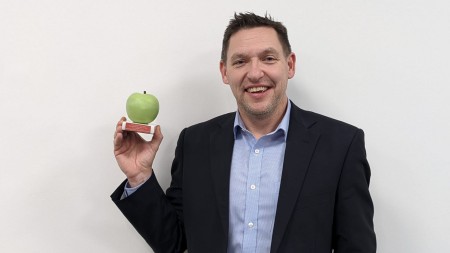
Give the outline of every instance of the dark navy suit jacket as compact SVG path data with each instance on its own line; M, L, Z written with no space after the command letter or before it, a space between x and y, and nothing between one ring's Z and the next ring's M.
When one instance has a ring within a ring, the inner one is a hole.
M335 253L376 252L376 240L373 225L373 215L374 209L369 191L370 169L366 157L363 131L345 123L317 114L303 110L292 104L281 183L272 240L271 253L331 253L333 248ZM228 240L229 184L231 161L234 141L233 128L235 113L230 113L184 129L180 134L171 171L172 175L171 184L165 194L159 185L154 175L132 195L124 199L120 200L125 182L110 196L118 207L156 253L163 252L182 252L187 248L190 253L226 253Z

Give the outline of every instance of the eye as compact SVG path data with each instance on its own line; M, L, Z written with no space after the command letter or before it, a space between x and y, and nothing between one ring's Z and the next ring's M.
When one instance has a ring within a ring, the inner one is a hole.
M265 61L263 62L272 63L273 63L277 61L277 58L272 55L269 55L265 56L263 60Z
M244 59L237 59L233 61L232 64L234 66L240 66L244 64L245 63Z

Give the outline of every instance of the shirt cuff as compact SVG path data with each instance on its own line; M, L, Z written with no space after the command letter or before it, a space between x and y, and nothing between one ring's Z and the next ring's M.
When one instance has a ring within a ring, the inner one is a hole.
M130 187L129 182L128 184L128 180L124 187L124 191L121 197L121 199L123 199L131 195L132 194L142 186L148 179L146 180L140 184L134 187Z

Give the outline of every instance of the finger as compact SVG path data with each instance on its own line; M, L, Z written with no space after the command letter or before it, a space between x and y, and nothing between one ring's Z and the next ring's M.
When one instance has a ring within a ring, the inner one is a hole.
M122 127L123 122L127 120L126 119L125 117L122 117L118 122L116 125L116 129L114 135L114 139L115 137L117 134L117 133L121 133L123 132Z
M161 143L163 139L163 135L161 131L161 128L158 124L155 128L155 134L154 132L153 137L151 141L151 142L156 144L156 145L158 148Z
M116 133L114 137L114 142L113 140L114 146L114 150L116 150L120 148L122 144L123 140L123 134L121 133Z
M122 117L118 122L116 126L116 129L120 127L120 129L121 129L123 122L127 120L126 119L125 117Z
M123 139L125 136L125 134L122 129L122 123L127 120L126 119L125 117L122 117L118 122L116 126L116 129L114 135L114 142L113 140L114 145L114 149L115 149L119 148L122 144Z

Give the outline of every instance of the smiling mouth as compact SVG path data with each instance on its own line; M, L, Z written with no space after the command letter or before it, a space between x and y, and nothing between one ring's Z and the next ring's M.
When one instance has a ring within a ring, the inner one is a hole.
M267 88L269 87L253 87L246 89L247 92L252 93L261 93L269 89Z

